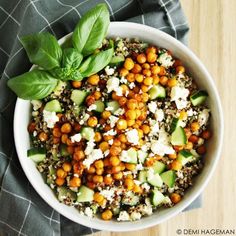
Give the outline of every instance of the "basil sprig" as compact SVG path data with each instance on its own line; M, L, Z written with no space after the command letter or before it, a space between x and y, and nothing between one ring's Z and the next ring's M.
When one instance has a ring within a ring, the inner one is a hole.
M60 63L62 55L62 50L57 40L54 36L49 33L45 32L47 33L39 33L22 37L21 42L26 51L26 52L31 63L38 65L43 68L47 70L53 69L54 68L60 66Z
M83 59L83 55L73 48L65 48L63 51L62 61L61 63L61 67L57 67L50 71L51 74L57 78L59 78L62 80L82 80L83 78L78 69Z
M55 88L59 80L76 80L80 81L84 78L96 73L103 69L110 61L114 51L112 46L105 50L101 49L103 39L106 35L108 27L110 22L109 17L109 13L106 4L98 4L97 6L89 11L81 18L74 31L72 37L72 43L74 48L61 48L54 36L49 33L38 33L31 35L25 36L20 40L25 49L31 63L38 65L41 68L23 74L13 78L8 81L8 86L16 93L18 97L25 99L41 99L49 95ZM97 48L100 48L100 52L94 53Z
M27 100L28 99L41 99L49 95L54 89L57 86L58 80L51 76L48 72L41 70L36 69L31 71L30 71L23 74L19 76L17 76L13 78L8 81L8 85L17 95L17 96Z
M89 55L93 53L95 49L101 47L102 43L103 40L106 35L110 21L109 18L109 12L106 5L104 4L98 4L96 7L86 13L81 19L78 23L73 33L72 38L72 42L74 47L85 56Z
M93 74L95 74L99 71L103 69L111 60L113 53L113 48L109 48L108 50L102 51L87 58L83 63L79 69L79 71L83 77L88 77Z

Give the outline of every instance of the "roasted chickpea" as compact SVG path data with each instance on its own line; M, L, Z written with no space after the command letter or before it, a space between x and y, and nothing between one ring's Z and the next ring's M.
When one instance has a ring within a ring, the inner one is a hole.
M40 132L42 133L39 133L38 137L41 142L46 142L48 138L48 135L44 132Z
M156 62L157 58L157 54L156 54L152 52L148 52L147 55L147 60L149 63L153 63Z
M132 59L130 58L126 58L125 62L124 63L124 68L128 70L129 70L133 69L134 65L134 63Z
M75 88L80 88L82 84L82 82L80 81L72 81L71 83L74 89Z
M138 64L134 64L134 66L132 70L131 69L132 73L136 74L141 72L142 71L142 67Z
M78 177L73 177L69 182L70 187L79 187L81 184L81 179Z
M146 56L143 52L141 55L140 53L137 57L137 62L140 64L142 64L146 62Z
M103 215L101 215L103 220L111 220L111 219L113 215L111 211L112 210L106 210L101 214Z
M121 68L119 73L121 74L119 75L124 77L128 75L129 71L126 69L125 68Z
M96 116L93 116L89 118L87 122L88 126L93 127L94 127L98 124L98 120Z
M88 80L88 83L95 86L96 85L98 85L99 81L99 76L96 74L92 75L88 78L87 82Z
M126 129L127 127L127 121L123 119L120 119L118 120L116 125L117 129L122 130Z

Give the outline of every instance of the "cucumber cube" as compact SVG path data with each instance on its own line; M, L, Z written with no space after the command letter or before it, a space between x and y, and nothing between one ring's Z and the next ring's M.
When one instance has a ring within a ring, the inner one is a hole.
M154 206L158 206L162 204L163 202L164 204L165 198L165 197L161 192L156 189L154 189L151 194L151 202Z
M58 195L58 199L61 203L65 198L69 197L72 201L76 200L76 193L72 191L71 190L66 188L67 187L58 187L57 189Z
M163 185L163 181L159 174L157 173L150 176L148 172L147 177L147 179L148 183L152 185L153 186L157 187L161 187Z
M173 133L171 135L171 144L174 145L185 145L187 142L187 138L185 132L183 128L179 126L180 127L177 127Z
M27 151L27 157L28 157L34 161L34 162L38 163L42 161L46 158L46 150L43 148L32 148L28 150Z
M197 106L203 104L201 103L205 102L206 98L208 97L208 93L206 91L200 90L194 93L194 94L190 96L190 100L193 106Z
M117 66L121 65L124 61L125 59L123 55L117 55L119 56L114 56L112 57L110 62L109 65L113 66Z
M116 101L109 101L111 102L107 102L106 106L107 104L107 107L109 107L112 114L114 114L116 110L117 111L120 107L120 106L118 102Z
M166 93L165 88L158 84L159 85L155 85L148 91L150 99L151 100L153 100L159 98L164 98L166 97Z
M95 134L94 130L92 129L94 128L88 127L83 127L81 131L81 134L84 139L89 140L93 138Z
M171 170L164 172L160 175L163 181L168 187L172 188L174 185L176 177L176 173L172 170Z
M148 154L145 152L141 150L139 150L137 151L138 157L138 159L140 163L144 163L146 158L147 158Z
M95 111L99 112L99 113L103 112L105 107L104 103L100 100L96 100L98 101L95 101L94 105L95 103L96 107Z
M60 103L58 100L54 99L55 100L50 100L52 101L47 102L44 108L44 110L51 112L60 112L62 111Z
M188 163L189 162L193 161L194 159L194 158L191 152L185 150L181 150L178 154L177 160L181 162L182 165L184 165Z
M73 90L71 94L71 97L70 97L73 102L77 105L78 105L78 106L82 104L88 94L87 91L77 90Z
M147 171L146 170L142 170L139 172L138 179L141 183L143 183L147 182Z
M170 131L171 133L175 131L177 127L179 127L181 122L180 121L178 118L173 118L170 128Z
M92 202L93 200L94 191L91 189L83 185L79 188L79 190L77 194L77 202Z
M155 169L154 170L154 174L155 173L161 174L166 168L166 165L163 163L159 161L156 161L151 168Z

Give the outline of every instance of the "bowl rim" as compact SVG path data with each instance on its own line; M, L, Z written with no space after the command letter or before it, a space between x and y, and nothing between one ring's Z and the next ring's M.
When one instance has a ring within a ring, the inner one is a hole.
M159 224L177 215L194 201L202 192L208 183L213 174L215 170L220 157L221 152L223 143L223 135L224 129L223 112L218 92L212 78L210 74L206 68L200 60L189 48L173 37L166 33L158 29L145 25L136 23L128 22L123 22L118 21L114 22L111 22L109 28L111 27L114 29L123 27L136 29L143 30L147 32L151 32L155 31L161 37L166 39L169 43L173 44L186 54L191 57L193 62L198 65L206 76L205 77L212 88L214 99L216 99L217 108L220 112L219 117L219 129L218 134L220 135L219 140L219 145L217 149L215 158L208 174L201 185L199 185L197 192L190 195L187 200L182 203L175 206L173 212L167 214L160 219L155 221L145 222L145 224L131 224L134 222L128 222L130 226L125 228L117 226L117 227L108 226L108 224L102 224L98 222L91 222L94 220L89 218L85 219L84 218L80 218L79 222L74 219L71 214L64 211L58 207L54 201L49 202L47 197L44 192L31 177L31 170L28 169L26 164L24 161L25 156L23 157L18 154L18 158L25 174L33 187L40 196L45 202L59 213L71 220L79 224L81 224L90 228L92 223L93 228L101 230L108 230L118 232L130 231L139 230L154 226ZM17 120L17 115L20 110L22 99L17 98L14 114L14 119L13 123L14 127L14 136L16 149L17 153L21 149L19 140L17 137L17 130L16 126ZM72 34L71 32L58 40L59 44L60 44Z

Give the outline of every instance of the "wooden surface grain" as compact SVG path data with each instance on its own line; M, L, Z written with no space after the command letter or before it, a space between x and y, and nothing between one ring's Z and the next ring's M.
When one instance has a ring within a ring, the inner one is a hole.
M216 228L221 229L235 229L236 234L236 143L236 78L235 74L236 66L236 0L181 0L182 5L190 25L191 30L189 36L189 46L202 61L206 66L213 77L217 86L222 102L224 112L225 128L223 151L217 168L213 176L203 194L203 204L202 208L179 214L179 215L160 225L141 231L122 233L100 232L93 235L99 236L158 236L172 236L177 235L176 229L212 229Z

